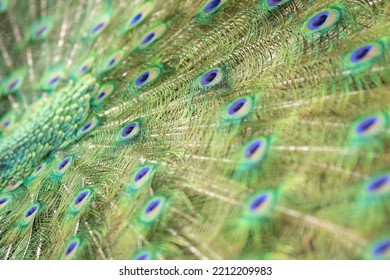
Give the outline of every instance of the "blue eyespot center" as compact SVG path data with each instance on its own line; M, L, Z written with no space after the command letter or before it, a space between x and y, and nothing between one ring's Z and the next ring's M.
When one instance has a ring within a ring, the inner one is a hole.
M214 11L220 4L221 2L221 0L211 0L204 9L204 12L207 13Z
M0 205L3 204L8 201L8 198L4 198L0 199Z
M374 248L373 253L376 256L380 256L385 253L389 250L390 250L390 240L386 240L386 241Z
M101 23L100 23L93 28L92 33L95 33L101 30L105 25L105 23L103 22Z
M69 158L65 158L60 164L58 169L61 170L65 167L67 166L71 159L72 158L67 157Z
M54 78L49 81L49 85L52 85L58 82L60 79L61 78L58 77Z
M374 192L382 188L385 184L390 183L390 176L386 175L382 176L373 180L368 186L367 189L370 192Z
M371 127L379 121L378 117L374 116L375 117L371 117L364 120L357 126L356 131L359 134L361 134L367 131Z
M203 75L201 82L203 85L207 85L213 81L217 76L219 72L218 70L212 70Z
M81 74L82 72L83 74L86 70L87 72L88 66L86 65L84 66L80 69Z
M36 168L35 172L39 172L43 167L44 166L40 165Z
M6 120L3 125L3 128L7 128L11 123L11 120Z
M268 0L268 4L271 6L275 6L281 3L283 0Z
M325 12L320 13L314 16L309 22L309 27L312 31L313 30L320 28L327 20L329 16L329 12L325 11Z
M137 124L133 123L128 125L123 129L122 134L123 137L127 137L132 132L136 126L136 125Z
M150 33L144 37L143 42L142 40L142 44L144 44L144 45L150 42L155 37L155 33L153 32Z
M83 132L87 131L90 127L91 129L91 127L93 124L94 123L90 122L86 124L82 129Z
M149 254L147 253L143 253L145 254L142 254L135 259L137 260L148 260L149 258Z
M113 59L110 60L108 64L109 67L113 66L116 61L114 57Z
M150 75L150 72L148 72L150 71L146 72L142 74L137 78L136 83L139 87L140 86L145 83L148 79Z
M371 45L368 45L361 47L355 51L351 54L350 59L353 62L359 62L364 59L367 55L372 49L373 47Z
M19 81L20 80L16 79L10 84L9 83L8 90L12 90L18 85Z
M229 114L232 115L236 114L246 103L248 101L245 99L241 99L236 101L229 107Z
M30 208L27 212L25 216L27 218L31 216L32 215L37 211L38 207L34 206Z
M76 199L75 204L78 205L80 203L87 197L89 193L88 191L85 191L81 193Z
M137 23L141 20L142 16L143 16L142 13L139 13L133 17L130 22L130 25L133 25Z
M70 254L76 247L78 243L76 242L78 241L75 241L71 243L68 247L65 254L66 256Z
M245 151L245 155L247 158L251 158L262 145L263 144L262 141L256 141L249 145L249 146Z
M151 202L150 202L145 211L146 214L149 214L150 213L156 208L160 205L161 201L162 200L159 199L155 200Z
M106 94L105 91L100 92L102 93L98 93L100 94L96 97L99 99L103 98L105 95Z
M36 33L37 36L41 36L47 29L48 27L49 26L45 25L41 27Z
M257 197L251 202L250 206L250 210L253 211L257 210L268 198L268 195L266 194L264 194Z
M139 171L136 175L134 179L135 182L137 182L143 178L150 170L150 168L149 167L145 167Z

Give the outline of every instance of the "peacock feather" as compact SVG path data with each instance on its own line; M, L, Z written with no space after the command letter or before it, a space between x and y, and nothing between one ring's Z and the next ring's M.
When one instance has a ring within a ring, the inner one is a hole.
M109 1L0 0L0 258L5 259L390 259L390 0L159 0Z

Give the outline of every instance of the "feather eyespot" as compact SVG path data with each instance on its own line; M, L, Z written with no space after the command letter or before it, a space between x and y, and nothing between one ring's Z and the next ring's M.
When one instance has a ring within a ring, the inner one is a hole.
M20 187L23 182L23 181L20 180L20 181L13 182L8 185L5 189L8 191L12 191L15 190Z
M259 137L261 138L256 138L251 140L244 145L241 157L241 161L240 166L241 169L245 169L250 168L262 162L265 157L266 156L270 146L270 140L264 137Z
M249 115L253 108L254 102L253 98L249 97L242 97L234 100L228 103L223 112L223 118L228 121L231 122L236 122L241 120L247 116Z
M8 127L12 124L12 120L11 119L7 119L1 124L1 128L4 129Z
M213 88L220 85L224 82L224 78L225 74L223 69L218 67L209 70L200 75L197 79L196 82L197 87L202 90Z
M153 67L139 75L136 79L134 83L134 88L136 89L141 88L150 84L158 78L161 73L161 69L158 67Z
M16 92L20 89L24 81L24 77L25 75L24 71L20 70L12 73L6 78L2 84L3 95L4 93L7 94L8 94Z
M35 41L41 40L48 36L51 30L53 25L53 20L52 22L51 18L42 18L42 19L36 22L31 26L30 31L30 40Z
M63 78L64 77L64 73L60 70L54 70L56 71L52 71L46 75L45 76L42 80L41 85L41 89L45 91L53 91L58 85Z
M141 131L141 124L138 122L134 122L129 124L128 124L123 127L119 130L118 140L121 142L125 142L129 141L133 139L139 135Z
M100 71L100 74L105 73L114 69L122 60L124 56L124 52L122 50L118 50L120 51L113 52L104 62L102 67Z
M138 8L137 8L128 21L126 27L126 31L130 30L141 23L142 22L149 16L153 9L154 8L154 4L151 2L147 2L141 6Z
M0 210L6 207L6 205L10 203L11 199L11 196L6 195L2 195L1 197L0 195Z
M47 165L44 163L41 164L37 167L36 168L31 175L31 177L35 178L37 176L45 169L43 168Z
M142 252L138 254L134 257L134 260L150 260L151 258L150 254L147 252Z
M92 39L98 36L107 26L110 20L110 15L108 14L103 14L91 25L88 36Z
M97 119L95 118L93 118L93 119L85 123L80 129L77 134L78 139L79 139L87 134L93 130L97 127L99 123Z
M346 67L353 71L361 71L369 68L379 61L382 56L383 56L384 48L380 41L375 42L361 46L349 52L345 55L343 60Z
M28 209L27 210L24 215L21 221L21 223L24 227L25 226L31 223L34 218L37 214L40 208L41 207L39 203L35 203Z
M225 1L219 0L212 0L208 2L203 9L204 13L210 13L214 12L218 9L223 5Z
M263 0L261 4L264 9L269 11L274 10L287 3L293 0Z
M114 90L114 86L112 83L109 83L102 85L94 97L93 102L96 105L100 105L111 95Z
M266 192L264 193L258 193L254 195L250 198L248 202L249 202L246 210L246 214L248 218L257 220L267 215L272 208L274 203L275 197L274 199L274 194L270 192Z
M61 161L57 167L55 171L57 172L54 172L58 175L62 175L66 173L69 169L73 162L73 156L68 156L61 160Z
M142 220L145 222L149 223L155 221L162 213L165 207L166 201L165 197L161 197L157 196L149 200L146 205L143 211Z
M372 252L372 256L376 259L390 259L390 239L387 239L380 242L375 246L373 247Z
M134 174L131 180L130 186L130 190L132 191L136 191L140 189L150 180L153 175L155 169L156 168L152 165L147 164L140 167Z
M338 23L341 17L341 15L338 9L331 9L319 12L308 19L304 25L304 30L306 33L323 32L327 31Z
M140 46L138 47L142 49L147 47L159 39L165 33L166 29L166 25L165 24L161 24L149 30L149 32L141 38L139 45Z
M73 202L72 203L72 211L75 213L79 212L85 205L89 199L92 194L92 189L90 188L86 188L82 190L76 195L76 196Z
M69 260L73 259L77 252L79 248L81 243L80 239L76 237L76 238L73 239L69 241L65 249L64 256L63 254L63 259L68 260Z
M390 175L386 174L385 175L381 175L370 180L367 185L366 189L369 193L377 195L382 195L390 192Z
M73 71L72 77L75 79L77 79L82 76L88 72L89 72L93 65L95 58L94 56L89 56L91 57L86 58L74 72Z
M387 126L387 122L386 117L382 114L378 114L361 119L355 122L356 123L352 126L351 135L352 140L360 142L370 141L379 135L384 131Z

